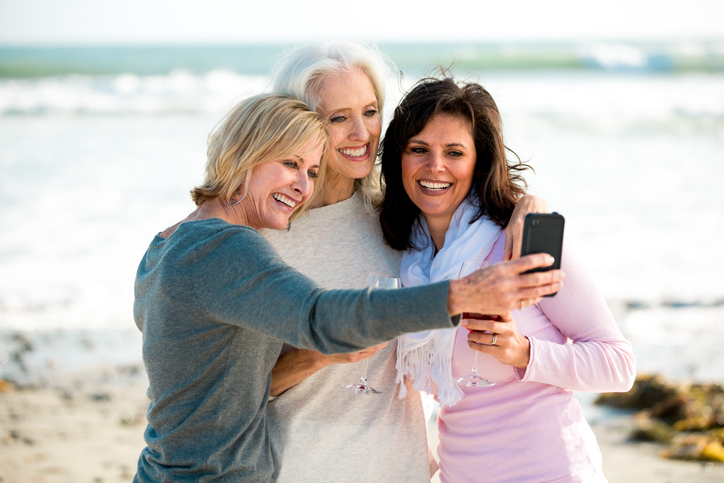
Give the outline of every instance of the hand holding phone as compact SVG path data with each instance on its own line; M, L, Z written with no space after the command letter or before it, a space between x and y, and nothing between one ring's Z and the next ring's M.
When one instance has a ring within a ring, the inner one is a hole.
M564 217L557 213L530 213L525 217L521 255L522 256L535 253L547 253L555 258L554 264L548 267L536 268L524 273L529 273L560 269L564 228L565 221ZM556 294L545 295L549 297Z

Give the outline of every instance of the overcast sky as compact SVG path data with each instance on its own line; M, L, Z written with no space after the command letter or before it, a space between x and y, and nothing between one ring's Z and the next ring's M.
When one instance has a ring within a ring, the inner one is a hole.
M281 43L298 40L342 38L364 41L460 41L561 40L724 39L724 0L498 0L494 1L444 0L377 0L357 1L331 0L197 0L0 0L0 45L46 44L250 43Z

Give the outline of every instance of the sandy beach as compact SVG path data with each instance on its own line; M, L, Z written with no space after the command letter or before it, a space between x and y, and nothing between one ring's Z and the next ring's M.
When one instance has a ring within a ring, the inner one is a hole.
M15 389L6 383L0 391L0 483L31 483L130 482L133 478L139 453L144 446L143 433L146 422L145 415L148 405L145 376L111 373L100 373L68 378L66 383L47 387Z
M135 472L137 458L144 445L143 434L147 406L145 374L138 367L127 366L58 378L45 386L17 388L8 383L0 384L0 482L5 483L73 483L130 482ZM720 464L667 460L660 457L661 446L650 443L634 443L626 441L632 419L622 414L606 423L593 425L604 456L604 470L610 483L660 483L689 482L711 483L724 481L724 465ZM436 435L434 425L430 425L430 438L434 447Z

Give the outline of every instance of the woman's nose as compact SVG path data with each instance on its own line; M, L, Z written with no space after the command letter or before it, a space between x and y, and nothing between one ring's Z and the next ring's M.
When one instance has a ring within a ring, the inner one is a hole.
M313 188L313 181L309 177L306 170L299 170L298 174L292 188L297 192L304 197L311 195Z
M444 163L444 159L441 153L430 152L427 163L429 170L433 172L439 172L444 171L445 168Z
M352 128L350 133L349 138L355 140L367 141L368 136L368 132L365 124L363 119L359 117L353 117L351 121Z

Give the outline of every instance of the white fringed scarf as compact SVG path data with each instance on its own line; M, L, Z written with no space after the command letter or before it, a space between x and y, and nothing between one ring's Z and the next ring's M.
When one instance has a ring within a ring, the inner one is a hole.
M463 262L467 260L485 260L501 233L501 228L485 217L469 224L479 209L471 202L472 195L467 197L455 211L446 234L443 248L434 256L435 247L423 216L418 218L421 229L412 229L411 240L415 246L424 247L419 250L408 250L403 253L401 268L401 280L404 287L418 286L458 278ZM457 328L450 328L412 333L399 337L398 342L396 367L397 371L396 382L400 384L399 398L403 399L408 391L404 383L404 375L413 380L413 388L419 391L431 392L431 382L435 382L438 388L437 398L441 407L454 406L464 395L452 375L451 361Z

